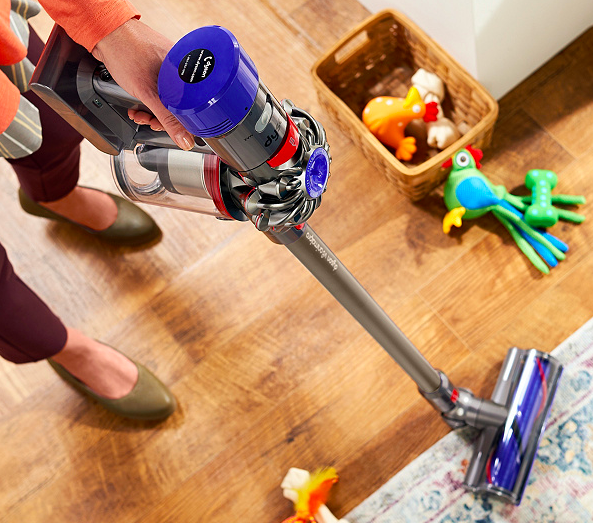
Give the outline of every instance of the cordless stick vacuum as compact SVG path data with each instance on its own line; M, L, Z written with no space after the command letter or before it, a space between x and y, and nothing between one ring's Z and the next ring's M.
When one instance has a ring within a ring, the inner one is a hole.
M519 505L563 368L555 358L536 350L509 349L491 399L476 398L469 390L454 386L443 372L434 369L306 222L320 204L329 177L330 157L324 127L309 114L286 99L280 104L261 80L251 59L228 30L218 26L201 27L182 38L165 57L158 80L159 94L163 103L197 139L192 151L181 151L165 133L134 124L127 116L127 108L143 109L142 104L115 84L106 68L55 26L31 82L32 89L98 148L111 155L115 183L129 200L203 213L227 220L249 220L273 241L286 247L352 315L363 326L416 383L420 392L452 428L471 426L481 430L464 484L471 491L496 495Z

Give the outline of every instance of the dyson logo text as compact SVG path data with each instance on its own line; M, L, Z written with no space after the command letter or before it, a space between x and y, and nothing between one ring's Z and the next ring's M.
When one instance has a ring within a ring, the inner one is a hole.
M326 260L335 272L338 268L338 263L336 258L332 257L324 247L316 240L314 236L311 232L307 232L306 237L312 247L320 254L321 258Z

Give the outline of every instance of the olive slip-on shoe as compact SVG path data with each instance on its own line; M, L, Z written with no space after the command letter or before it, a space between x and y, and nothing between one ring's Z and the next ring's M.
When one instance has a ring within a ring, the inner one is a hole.
M138 380L131 392L121 398L115 399L109 399L99 395L65 369L62 365L58 364L50 358L48 362L52 367L62 378L80 391L86 394L95 400L106 409L119 415L127 418L147 420L162 420L168 417L176 410L177 404L175 398L169 389L144 366L130 359L136 366L138 370Z
M114 223L106 229L98 231L79 224L44 207L30 198L19 188L18 194L21 207L28 214L74 225L98 238L117 245L134 246L150 242L158 237L161 233L159 227L149 215L137 206L119 196L110 193L106 193L113 199L117 207L117 217Z

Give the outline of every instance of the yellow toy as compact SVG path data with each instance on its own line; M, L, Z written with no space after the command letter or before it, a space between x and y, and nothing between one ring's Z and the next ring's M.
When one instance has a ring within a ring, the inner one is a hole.
M395 149L395 156L400 160L410 161L417 149L415 137L404 135L404 129L411 120L422 118L427 122L436 121L438 111L437 102L424 103L416 87L411 87L405 99L394 97L378 97L373 99L368 103L363 111L362 120L369 129L382 143Z

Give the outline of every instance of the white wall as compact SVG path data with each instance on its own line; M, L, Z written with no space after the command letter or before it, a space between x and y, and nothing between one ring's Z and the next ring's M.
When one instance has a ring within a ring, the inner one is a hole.
M389 7L400 12L412 20L454 57L469 73L477 79L497 98L501 97L593 24L593 0L360 0L372 13Z

